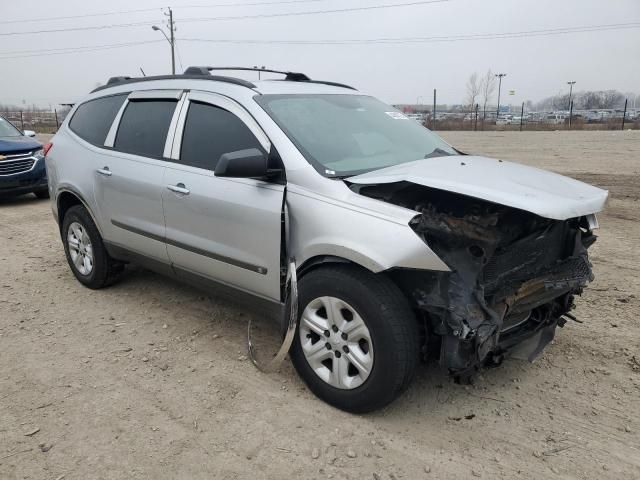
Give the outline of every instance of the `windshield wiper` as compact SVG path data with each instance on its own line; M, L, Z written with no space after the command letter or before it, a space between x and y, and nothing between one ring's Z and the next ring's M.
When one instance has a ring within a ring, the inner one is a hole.
M431 158L435 157L448 156L452 155L452 154L440 148L436 148L430 153L425 155L424 158Z

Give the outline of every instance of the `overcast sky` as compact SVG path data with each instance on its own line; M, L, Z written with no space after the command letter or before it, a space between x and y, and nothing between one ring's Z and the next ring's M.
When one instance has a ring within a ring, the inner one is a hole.
M391 8L308 15L199 21L192 19L343 9L368 6L414 3L410 0L297 0L262 6L246 5L277 0L167 0L111 0L107 2L80 0L0 0L0 103L49 105L79 100L94 87L114 75L140 75L140 66L149 75L170 73L169 43L150 24L164 22L162 5L171 2L176 22L179 54L182 66L195 65L265 65L270 68L305 72L312 78L349 83L390 103L414 103L420 95L426 104L432 101L433 89L438 88L438 103L461 103L465 96L465 84L472 71L484 72L489 69L507 74L503 82L504 102L516 104L566 91L568 80L576 80L575 90L608 89L640 93L640 0L453 0ZM431 37L522 32L628 23L637 22L636 27L531 37L388 44L295 45L285 44L204 43L179 39L246 40L327 40ZM58 49L151 41L159 42L79 53L33 56L39 49ZM139 26L15 35L2 35L7 33L65 29L139 22L150 22ZM155 10L71 19L7 23L12 21L146 9ZM193 5L229 5L203 8Z

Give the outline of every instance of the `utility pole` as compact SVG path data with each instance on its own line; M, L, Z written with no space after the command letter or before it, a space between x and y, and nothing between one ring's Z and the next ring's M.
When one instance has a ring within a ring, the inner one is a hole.
M522 131L523 122L524 110L524 102L522 102L521 110L520 123L520 131Z
M501 82L503 77L504 77L508 74L504 73L499 73L494 76L499 78L499 82L498 97L497 104L496 121L497 121L499 117L500 105Z
M479 105L480 104L476 103L475 108L475 118L474 131L477 131L478 112Z
M623 114L622 121L622 125L621 130L624 130L626 115L627 109L628 99L625 99L624 111Z
M432 130L435 130L436 128L436 89L434 89L433 98L433 105L432 126Z
M170 42L171 47L172 75L175 75L175 43L174 34L175 28L174 30L173 13L171 7L168 7L169 15Z
M569 128L571 131L572 123L572 119L573 105L573 101L570 101L569 112Z
M572 95L572 91L573 85L577 82L575 81L568 81L567 84L570 85L569 99L568 103L570 108L571 105Z
M168 14L164 14L169 17L168 26L170 31L170 35L168 37L163 29L155 25L152 26L152 30L161 32L169 43L171 48L171 69L172 75L175 75L175 40L174 36L175 28L172 9L168 6Z

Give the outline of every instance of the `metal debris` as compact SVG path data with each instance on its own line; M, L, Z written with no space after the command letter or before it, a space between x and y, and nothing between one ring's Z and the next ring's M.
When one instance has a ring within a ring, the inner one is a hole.
M297 324L298 312L298 293L296 267L295 261L291 258L289 265L287 276L287 282L289 286L290 308L287 330L280 348L277 354L270 362L263 364L257 360L253 344L251 340L251 320L249 320L248 327L247 337L249 357L254 365L261 371L265 373L269 373L275 371L281 364L288 353L293 341Z

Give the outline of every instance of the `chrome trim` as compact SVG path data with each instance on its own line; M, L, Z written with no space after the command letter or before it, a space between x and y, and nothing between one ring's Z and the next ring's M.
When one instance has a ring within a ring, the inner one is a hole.
M172 158L173 153L172 153L175 137L175 132L176 126L180 120L183 107L186 101L187 96L187 92L183 92L174 110L168 131L166 138L163 153L164 158Z
M22 170L17 172L5 174L0 173L0 177L6 177L28 173L34 170L36 165L38 164L39 158L32 155L31 156L32 152L29 152L28 156L20 156L20 158L14 158L11 160L4 160L0 161L0 165L5 165L18 162L22 162L28 160L33 160L31 167L26 170ZM18 155L14 155L13 157L18 157ZM9 158L8 154L5 158Z
M112 148L115 143L115 139L120 122L124 112L129 102L128 98L125 99L120 108L114 119L107 135L104 142L103 146L105 147Z
M133 91L128 97L129 100L152 99L170 99L179 100L183 93L183 89L160 89L156 90L141 90Z
M282 343L275 357L270 362L263 364L257 360L254 347L251 338L251 319L249 320L247 330L247 340L249 357L254 365L261 371L265 373L269 373L275 371L282 363L289 351L294 340L298 317L298 296L297 277L295 259L290 259L287 277L290 294L290 309L287 329Z
M248 263L243 261L218 254L173 240L166 237L154 234L123 223L112 219L111 224L117 227L145 237L165 243L190 252L241 268L248 270L264 275L268 274L268 268Z

